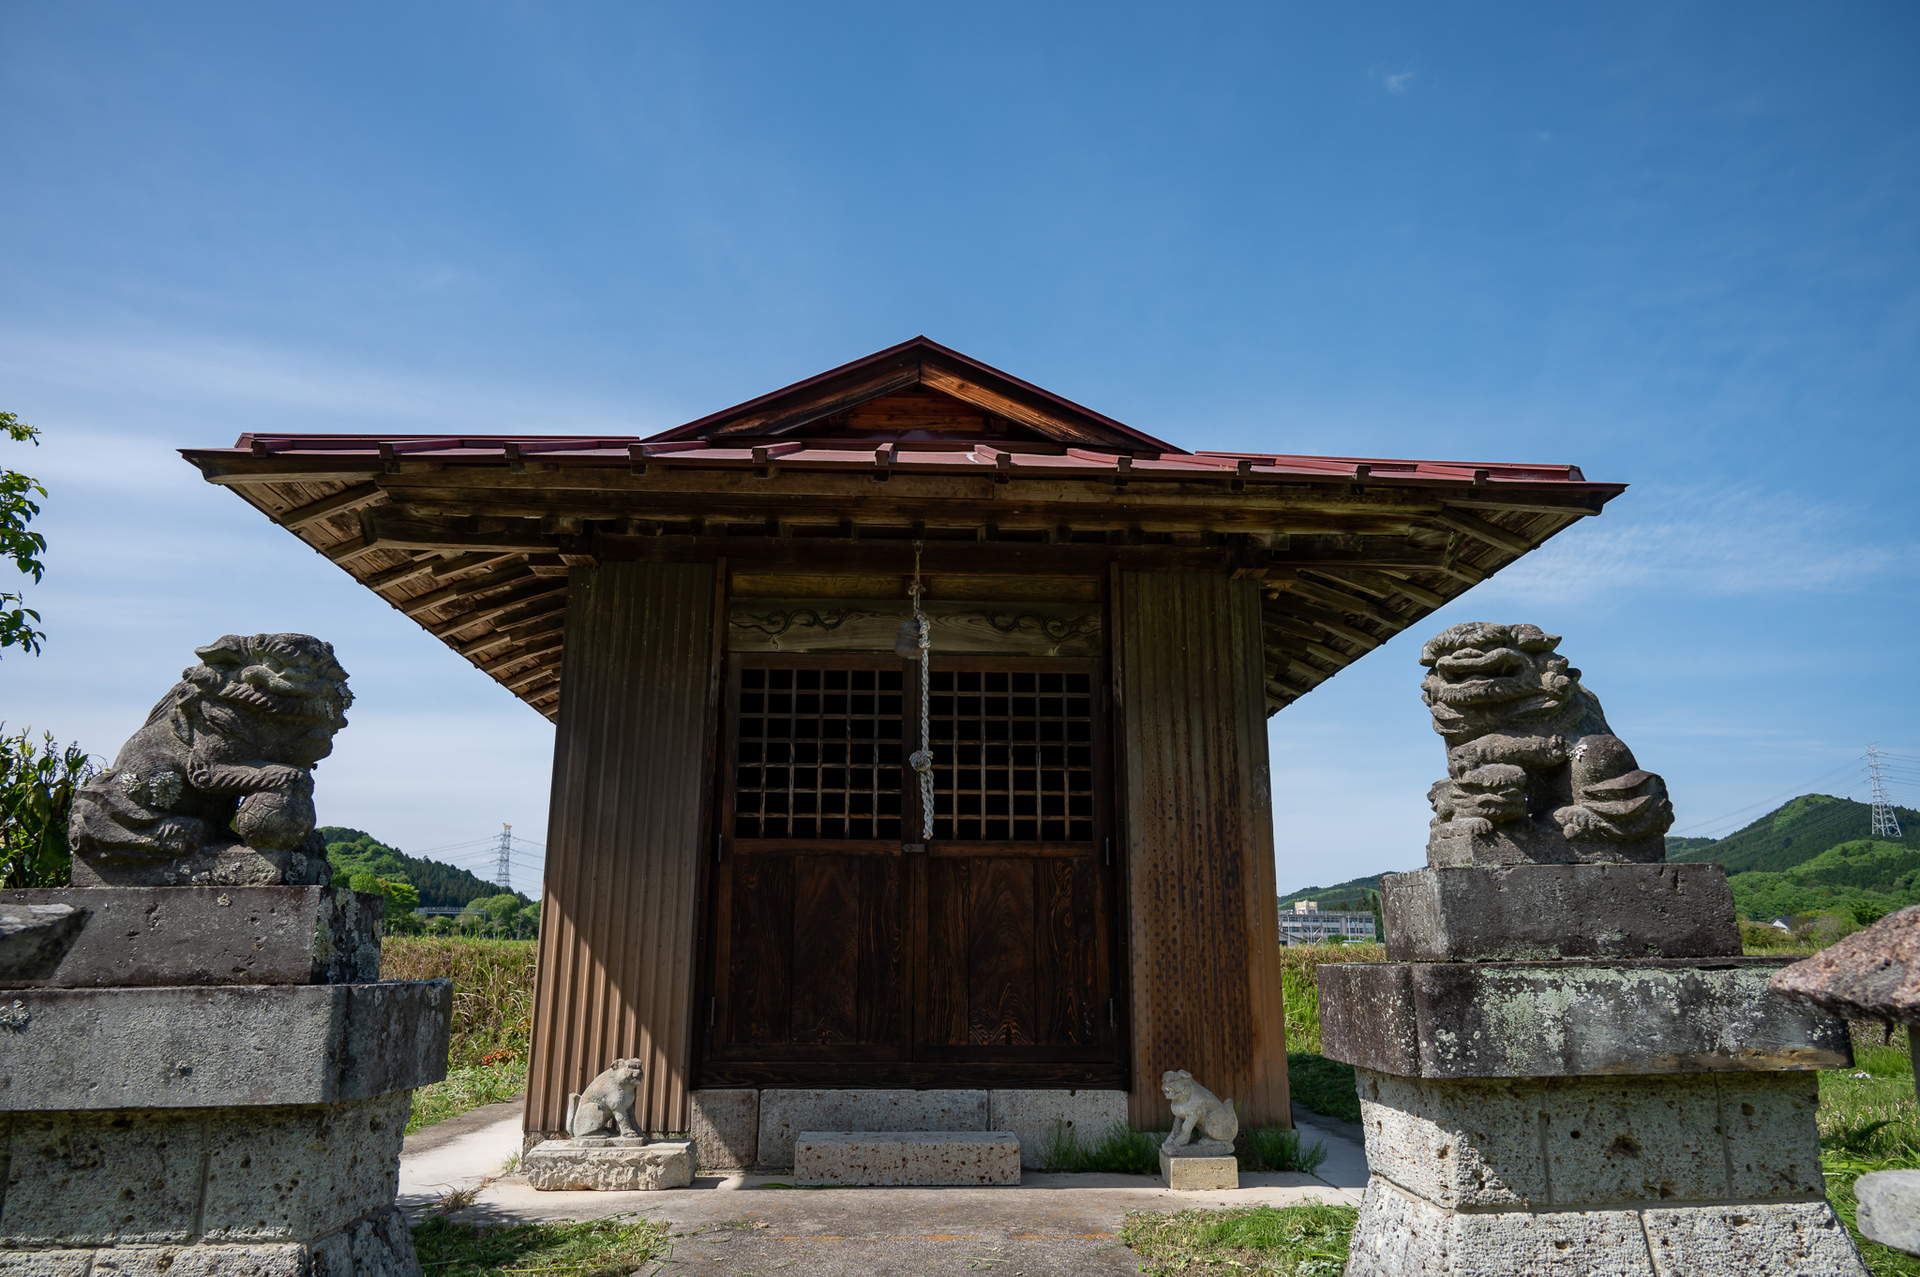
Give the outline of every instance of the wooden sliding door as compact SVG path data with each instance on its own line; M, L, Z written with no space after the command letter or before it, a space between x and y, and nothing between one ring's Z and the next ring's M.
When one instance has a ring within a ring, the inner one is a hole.
M934 762L933 837L924 840L919 780L905 762L920 736L919 669L895 657L736 655L730 662L726 711L726 759L709 930L710 1024L698 1073L703 1086L1123 1085L1114 947L1116 880L1111 857L1101 675L1094 660L960 657L933 661L927 720Z

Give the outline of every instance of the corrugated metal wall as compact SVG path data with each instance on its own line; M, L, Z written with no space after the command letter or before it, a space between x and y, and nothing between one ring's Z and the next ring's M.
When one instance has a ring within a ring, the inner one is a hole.
M648 1076L634 1108L641 1130L687 1130L699 885L713 679L714 569L709 565L614 563L572 572L546 858L546 874L525 1123L528 1131L560 1131L569 1092L577 1092L615 1057L644 1059Z
M1169 1120L1159 1081L1163 1070L1185 1068L1218 1096L1236 1098L1242 1123L1289 1123L1258 583L1202 574L1123 572L1117 582L1114 637L1127 838L1133 1123L1150 1129Z

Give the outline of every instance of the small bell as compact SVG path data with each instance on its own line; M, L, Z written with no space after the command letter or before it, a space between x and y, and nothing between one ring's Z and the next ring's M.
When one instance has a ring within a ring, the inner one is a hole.
M921 652L919 622L912 617L902 622L897 631L895 646L896 654L908 659L919 659Z

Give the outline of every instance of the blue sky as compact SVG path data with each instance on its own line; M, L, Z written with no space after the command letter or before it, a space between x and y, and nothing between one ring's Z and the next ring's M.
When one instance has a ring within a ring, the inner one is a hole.
M169 449L229 443L240 430L656 431L920 333L1188 447L1575 463L1633 488L1609 508L1272 720L1281 888L1418 865L1440 749L1417 698L1419 639L1458 619L1530 620L1558 633L1643 764L1668 776L1683 831L1735 828L1743 807L1812 787L1864 794L1856 759L1870 739L1908 756L1894 796L1920 807L1920 729L1914 671L1920 292L1920 10L1908 3L1175 5L116 4L1 1L0 403L46 432L3 460L47 481L46 655L0 659L0 716L112 754L200 643L223 632L298 628L333 639L361 700L318 786L323 818L459 859L506 821L532 841L517 886L538 867L551 733L542 721L230 495L205 485Z

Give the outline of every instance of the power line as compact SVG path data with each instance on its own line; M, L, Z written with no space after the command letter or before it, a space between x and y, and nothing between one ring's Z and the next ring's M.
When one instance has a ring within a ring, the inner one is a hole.
M1785 799L1799 796L1811 790L1817 785L1842 772L1852 770L1858 773L1860 760L1856 758L1848 761L1824 774L1783 793L1763 799L1715 818L1693 823L1676 833L1683 834L1688 831L1708 828L1772 803L1777 803Z
M1882 771L1882 765L1877 744L1870 744L1867 750L1868 768L1872 783L1872 837L1902 838L1902 832L1896 816L1888 799Z

